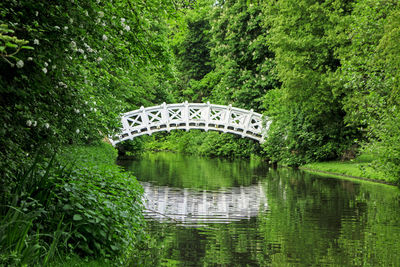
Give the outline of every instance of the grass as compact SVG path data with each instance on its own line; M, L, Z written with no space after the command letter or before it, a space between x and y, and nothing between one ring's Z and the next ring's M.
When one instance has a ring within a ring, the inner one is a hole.
M385 183L394 184L395 182L394 177L391 177L376 168L374 162L374 156L371 154L362 154L355 159L348 161L337 161L319 162L306 164L300 167L300 169L307 171L315 172L319 173L330 174L337 176L343 176L353 178L358 178L366 180L371 180Z

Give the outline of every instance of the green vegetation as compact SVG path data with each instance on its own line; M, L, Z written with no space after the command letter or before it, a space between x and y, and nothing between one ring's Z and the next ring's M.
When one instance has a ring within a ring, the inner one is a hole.
M198 130L193 130L189 132L179 131L174 131L169 134L162 133L160 134L156 134L149 138L143 138L143 149L153 151L172 151L182 153L213 157L223 157L227 158L240 157L250 157L255 153L259 152L261 149L258 143L252 140L242 138L236 135L222 134L218 132L205 132Z
M133 176L126 172L122 172L115 162L117 154L115 149L110 145L104 143L96 146L77 146L67 147L60 155L49 160L38 155L30 169L22 170L19 178L20 184L13 189L8 199L2 199L3 203L10 203L1 207L2 220L0 230L2 239L0 249L0 265L30 265L34 264L47 265L56 260L60 260L70 254L103 258L105 262L113 260L120 263L139 253L137 250L145 240L147 236L143 229L144 221L141 215L141 187Z
M257 154L271 161L294 166L321 161L345 159L352 153L372 153L374 158L370 166L382 178L398 183L400 178L400 5L398 1L376 0L330 0L326 1L294 0L226 0L222 1L204 0L112 0L82 0L60 1L15 0L0 2L0 191L1 261L5 264L21 264L31 261L45 265L61 252L77 254L81 257L118 257L139 248L141 211L139 203L133 210L133 219L126 220L124 210L128 202L139 201L140 187L103 159L79 157L88 150L76 146L96 144L106 136L119 131L119 113L163 102L194 101L231 105L264 113L272 122L267 140L261 147L253 141L216 133L189 132L145 138L120 146L129 153L137 154L144 149L166 149L209 156L246 157ZM108 177L113 177L117 187L123 186L132 195L116 199ZM108 226L93 229L90 216ZM125 224L135 224L134 234L124 231ZM372 175L369 165L365 169L365 175Z
M374 158L372 155L363 154L356 158L351 160L345 161L340 161L318 162L306 164L301 166L300 168L307 171L316 172L320 172L328 174L341 175L354 178L363 178L393 183L397 183L397 178L389 176L375 167Z

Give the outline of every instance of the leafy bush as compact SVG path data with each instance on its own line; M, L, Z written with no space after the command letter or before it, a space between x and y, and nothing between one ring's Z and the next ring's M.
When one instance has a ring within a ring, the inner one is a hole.
M112 259L120 258L120 265L122 259L133 251L137 253L138 248L147 237L143 229L144 221L141 211L142 207L141 201L142 189L136 179L131 175L122 171L115 163L117 152L110 144L100 144L96 146L72 146L65 149L59 156L49 160L38 156L30 168L22 172L18 179L21 183L13 188L9 199L2 199L0 226L1 239L0 252L0 264L13 265L39 263L45 265L62 255L73 253L83 257L98 257Z

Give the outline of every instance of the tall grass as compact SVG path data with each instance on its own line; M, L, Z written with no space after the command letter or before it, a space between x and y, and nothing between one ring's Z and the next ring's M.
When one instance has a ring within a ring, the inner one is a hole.
M63 232L61 228L61 220L54 232L47 232L44 223L51 203L51 191L55 185L52 178L61 174L63 168L57 168L54 164L54 158L53 156L43 169L43 167L40 156L36 156L32 164L25 169L16 174L15 179L16 183L9 193L9 198L3 198L0 208L0 266L30 266L34 264L38 264L46 266L49 260L53 259L56 251L59 247L60 237Z

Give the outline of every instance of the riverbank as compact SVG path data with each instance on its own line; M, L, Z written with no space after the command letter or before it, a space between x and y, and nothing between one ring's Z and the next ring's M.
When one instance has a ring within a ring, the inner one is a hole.
M306 171L325 175L355 179L374 182L392 185L396 185L397 183L395 177L391 177L381 171L377 170L374 166L373 157L372 155L365 154L361 155L355 159L348 161L339 161L319 162L306 164L298 168L305 171Z

